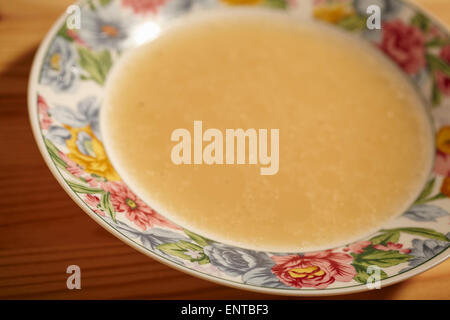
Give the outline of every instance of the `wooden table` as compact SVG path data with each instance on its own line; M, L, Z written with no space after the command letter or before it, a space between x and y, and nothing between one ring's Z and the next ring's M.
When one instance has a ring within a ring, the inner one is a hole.
M70 0L1 0L0 5L0 231L0 299L22 298L27 299L148 299L272 299L277 297L238 290L204 281L172 269L147 257L126 245L99 226L80 209L59 186L44 163L33 139L28 119L26 96L28 78L32 59L40 42L55 20L71 2ZM418 276L396 285L382 289L359 294L337 297L347 299L450 299L450 260ZM450 0L417 0L425 6L450 24ZM68 290L66 286L66 267L74 263L82 268L82 290Z

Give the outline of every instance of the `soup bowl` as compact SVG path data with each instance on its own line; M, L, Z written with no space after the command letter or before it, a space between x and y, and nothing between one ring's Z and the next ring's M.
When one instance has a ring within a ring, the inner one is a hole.
M237 288L273 294L305 296L345 294L364 291L393 284L420 273L445 260L450 252L450 143L450 37L447 29L434 18L410 3L398 0L338 0L334 1L308 0L299 1L270 0L93 0L80 2L68 8L67 12L57 21L40 46L31 71L28 94L29 115L36 141L49 168L62 187L81 208L100 225L129 245L141 252L176 269L207 280ZM298 19L313 19L351 33L369 43L397 65L413 85L424 101L436 132L434 169L419 196L404 213L390 220L377 231L353 243L314 252L273 252L257 251L230 245L206 238L170 221L137 196L115 170L105 150L100 132L99 118L105 91L105 84L112 68L125 52L158 37L161 32L184 15L222 8L229 10L242 6L274 10ZM371 19L375 12L381 20L378 28Z

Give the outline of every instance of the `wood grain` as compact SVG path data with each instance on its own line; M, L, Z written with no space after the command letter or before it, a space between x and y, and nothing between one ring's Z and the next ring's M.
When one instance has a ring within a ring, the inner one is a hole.
M26 96L28 78L33 56L40 42L55 20L71 2L67 0L16 0L0 2L0 182L0 299L216 299L275 299L280 297L266 295L238 290L218 285L183 274L153 260L124 244L93 221L75 204L52 177L36 147L28 121ZM337 297L343 299L450 299L450 260L426 272L394 286L364 293ZM450 0L419 0L422 4L450 24ZM66 286L66 267L74 263L82 268L82 290L68 290Z

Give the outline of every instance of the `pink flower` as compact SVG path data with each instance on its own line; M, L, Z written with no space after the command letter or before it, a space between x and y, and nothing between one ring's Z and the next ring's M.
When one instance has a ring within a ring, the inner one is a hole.
M441 49L440 56L445 62L450 63L450 45L447 45Z
M166 226L172 228L179 228L174 224L167 220L152 209L141 200L122 182L108 182L103 184L103 189L111 193L111 202L114 208L118 212L125 212L128 219L133 222L139 227L144 230L155 225Z
M81 177L84 172L81 168L64 153L60 151L59 154L60 157L66 164L67 165L66 170L74 176L77 177Z
M87 44L83 41L75 30L68 29L66 32L68 36L72 38L75 42L76 43L83 46L87 46Z
M100 202L100 201L99 197L94 195L88 194L85 195L85 200L86 204L87 204L93 207L97 207L97 206Z
M372 244L371 243L370 241L362 241L360 242L352 243L342 250L346 252L350 251L350 252L359 254L363 252L364 248Z
M438 39L445 39L445 33L442 32L436 25L432 25L429 29L427 33L425 35L426 40L428 41L432 41Z
M51 126L52 122L51 118L47 116L44 116L41 120L41 128L44 130L48 129Z
M45 100L42 95L38 95L38 107L39 113L47 113L49 109L49 108Z
M158 9L161 5L165 4L167 0L123 0L122 2L123 6L126 6L131 7L136 14L146 14L150 12L155 13L156 13Z
M298 288L307 287L312 287L322 289L327 287L336 281L345 282L351 281L357 274L355 269L351 264L353 258L346 253L332 252L331 250L313 253L305 253L304 255L272 256L276 264L271 271L286 285Z
M48 114L49 109L48 105L45 100L41 95L38 95L38 111L40 118L40 123L42 130L45 130L49 128L52 123L52 119L50 118L49 113Z
M398 243L388 242L386 246L380 244L372 246L375 248L375 249L383 251L399 251L399 252L407 254L411 252L411 250L409 249L400 249L404 246L402 244Z
M439 70L435 72L436 83L440 91L445 95L450 96L450 77L449 77L443 72ZM441 59L449 65L450 65L450 45L447 45L441 49L440 56Z
M86 204L88 204L95 213L102 216L105 216L105 214L102 210L98 209L98 205L100 204L100 200L97 196L89 194L86 194L84 198Z
M441 152L437 152L435 162L434 172L439 175L444 176L450 176L450 156L447 155Z
M72 175L76 177L80 177L82 176L84 172L83 171L79 166L75 164L76 165L70 165L66 168L68 172L72 174Z
M67 155L60 151L59 154L60 158L67 164L66 170L75 177L84 179L91 187L95 187L99 185L96 179L89 174L84 171L81 167L67 156Z
M99 184L97 180L89 174L85 172L82 173L81 178L85 180L88 183L90 187L98 187Z
M394 21L383 23L383 38L379 47L397 63L403 70L409 74L415 74L426 65L425 52L425 39L423 34L420 29L414 26L409 26L399 19Z

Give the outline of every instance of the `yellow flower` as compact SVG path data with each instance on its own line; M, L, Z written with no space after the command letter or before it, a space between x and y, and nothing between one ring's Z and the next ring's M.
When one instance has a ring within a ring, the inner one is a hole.
M450 126L445 126L439 130L436 136L436 146L438 150L446 154L450 154Z
M221 0L221 1L230 5L257 5L261 3L262 3L263 0Z
M50 58L50 64L51 68L57 71L60 71L61 57L61 55L57 53L54 53Z
M330 23L335 24L354 13L353 9L346 4L340 3L334 3L336 4L320 5L314 9L314 17L319 20L325 21Z
M318 267L316 266L308 266L310 267L300 268L293 268L288 271L289 275L294 278L303 278L312 279L316 277L320 277L326 274L325 273L325 272Z
M94 174L105 178L111 181L118 181L121 179L110 162L107 156L102 143L95 136L95 135L89 125L82 128L73 128L69 126L65 126L71 134L71 138L65 141L69 150L68 157L75 162L84 168L87 173ZM81 142L85 149L89 150L89 152L81 152L79 148ZM81 134L88 135L90 139L83 141Z
M119 34L119 30L115 27L114 26L105 24L106 25L101 26L101 29L103 33L110 37L114 38L118 36Z

